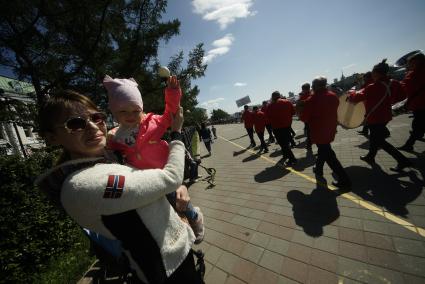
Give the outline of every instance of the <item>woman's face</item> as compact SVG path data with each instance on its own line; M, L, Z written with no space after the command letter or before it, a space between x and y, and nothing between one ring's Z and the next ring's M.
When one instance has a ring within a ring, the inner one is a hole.
M69 110L54 126L53 132L47 134L48 141L54 145L60 145L67 151L68 151L72 159L102 156L106 145L106 128L105 121L92 115L99 112L95 110L80 106L74 110ZM66 128L64 124L70 119L75 117L79 117L86 120L85 129L71 130Z

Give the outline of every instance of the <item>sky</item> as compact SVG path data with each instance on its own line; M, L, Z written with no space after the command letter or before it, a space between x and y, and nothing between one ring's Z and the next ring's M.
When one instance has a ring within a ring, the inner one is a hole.
M160 44L159 56L161 64L166 65L170 57L181 50L187 55L198 43L204 43L205 55L204 60L208 65L205 76L193 82L201 89L198 98L199 106L207 109L208 113L219 108L231 114L242 110L236 106L236 100L248 95L254 105L270 98L272 92L277 90L286 95L290 92L299 93L304 82L311 82L314 77L322 75L328 78L328 82L332 82L334 78L340 78L342 73L347 76L368 71L385 57L390 65L408 52L419 49L425 51L425 0L295 0L169 0L164 20L178 18L181 23L180 34L174 37L169 42Z

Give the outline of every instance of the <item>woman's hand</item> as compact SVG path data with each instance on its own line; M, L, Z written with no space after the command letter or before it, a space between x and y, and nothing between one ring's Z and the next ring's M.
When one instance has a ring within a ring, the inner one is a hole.
M179 108L176 113L176 114L171 116L172 120L171 127L171 131L181 132L181 131L183 124L184 119L183 118L183 109L184 108L180 107Z
M167 81L167 87L173 89L179 89L180 87L179 81L175 75L174 76L170 76Z
M186 211L187 206L190 200L190 197L186 186L182 185L176 190L176 207L177 211L181 212Z

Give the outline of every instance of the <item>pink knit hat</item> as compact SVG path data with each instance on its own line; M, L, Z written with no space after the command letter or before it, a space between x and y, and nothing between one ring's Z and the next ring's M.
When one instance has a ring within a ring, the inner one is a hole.
M107 75L103 78L103 84L106 89L108 94L108 98L109 108L112 112L118 111L121 107L126 105L130 102L134 103L140 107L143 111L143 103L141 94L138 88L138 84L133 78L127 79L114 79Z

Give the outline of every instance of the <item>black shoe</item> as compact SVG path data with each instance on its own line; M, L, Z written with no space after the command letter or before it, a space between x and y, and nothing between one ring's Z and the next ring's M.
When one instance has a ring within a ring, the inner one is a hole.
M409 162L397 163L399 164L395 167L390 168L390 170L397 172L400 172L404 170L405 168L413 166L412 165L410 161Z
M295 159L293 160L288 160L285 165L288 166L292 166L296 164L297 162L297 160Z
M270 150L266 149L265 148L264 153L268 153L269 151Z
M340 189L344 189L351 188L351 182L347 181L344 182L340 181L334 182L336 181L332 182L332 185Z
M374 158L371 157L367 155L363 156L360 156L360 159L370 164L375 164L375 162Z
M413 152L413 146L404 145L400 147L397 147L398 150L400 150L408 152Z

